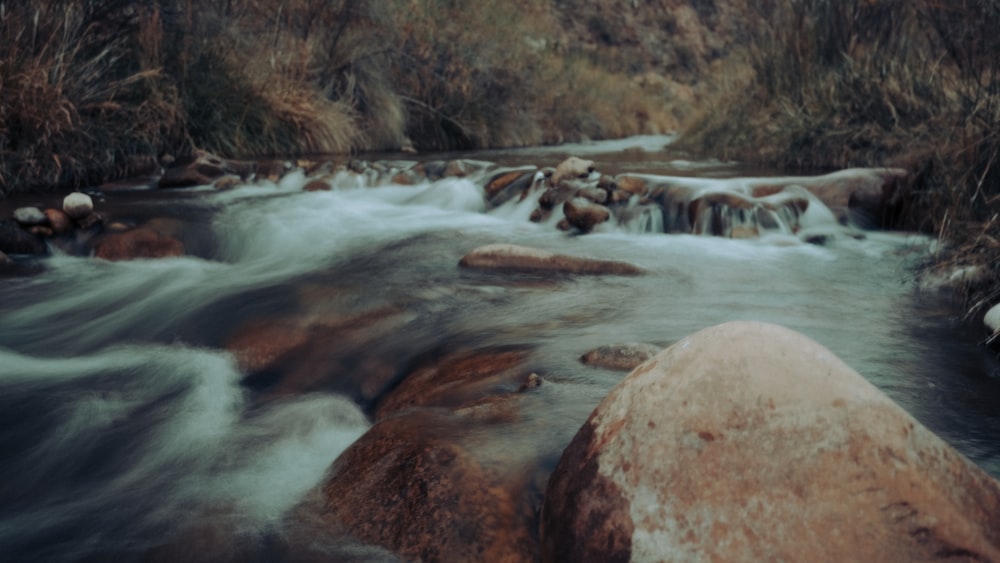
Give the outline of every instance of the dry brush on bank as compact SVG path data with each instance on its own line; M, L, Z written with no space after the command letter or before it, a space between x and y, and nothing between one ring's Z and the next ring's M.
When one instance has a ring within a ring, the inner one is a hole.
M1000 40L994 31L1000 24L1000 2L993 0L917 0L806 0L753 2L733 0L750 30L741 60L749 78L731 83L722 100L705 106L712 109L688 124L681 146L695 152L787 169L830 169L862 165L903 166L912 172L908 209L898 218L898 225L932 233L951 243L941 260L962 264L981 264L992 270L994 280L1000 280L1000 95ZM1000 297L971 288L973 310Z
M424 150L520 145L641 133L670 126L662 88L635 86L630 77L594 57L543 41L552 25L553 4L544 0L488 1L471 6L446 0L381 0L366 2L311 0L280 2L269 0L40 0L33 2L0 2L0 93L0 193L79 186L153 170L164 154L184 157L196 147L234 158L397 149L411 142Z

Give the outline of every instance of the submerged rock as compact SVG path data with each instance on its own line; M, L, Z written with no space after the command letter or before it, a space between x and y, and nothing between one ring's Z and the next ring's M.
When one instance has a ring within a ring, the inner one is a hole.
M489 395L516 390L526 379L530 370L524 366L528 350L520 348L499 348L452 354L446 357L434 359L407 374L399 385L378 402L375 414L377 420L410 408L421 406L459 407Z
M535 248L506 244L491 244L475 249L461 259L460 265L464 267L493 270L545 271L579 274L639 275L645 272L637 266L623 262L589 259L557 254Z
M580 361L587 365L618 371L631 371L644 362L658 354L663 349L652 344L632 342L598 347L582 355Z
M183 243L175 238L146 227L142 227L122 232L108 234L100 238L95 247L95 257L112 261L173 257L182 256L186 252Z
M786 561L923 561L953 557L965 560L1000 561L1000 484L947 445L822 346L786 328L753 322L734 322L707 329L680 341L632 373L602 401L565 451L549 482L541 521L544 560L614 561L637 560Z

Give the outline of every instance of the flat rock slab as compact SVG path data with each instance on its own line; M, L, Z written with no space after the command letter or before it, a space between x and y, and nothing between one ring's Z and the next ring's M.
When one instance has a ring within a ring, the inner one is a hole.
M599 347L582 355L580 361L584 364L616 371L631 371L646 361L657 355L663 349L652 344L632 342L603 346Z
M601 275L641 275L645 271L637 266L624 262L590 259L558 254L534 248L508 244L492 244L475 249L461 259L460 265L469 268L492 270L543 271L578 274Z
M565 451L548 484L541 525L544 561L928 561L933 560L1000 561L1000 484L937 437L825 348L798 333L771 324L736 322L709 328L682 340L631 373L599 405Z

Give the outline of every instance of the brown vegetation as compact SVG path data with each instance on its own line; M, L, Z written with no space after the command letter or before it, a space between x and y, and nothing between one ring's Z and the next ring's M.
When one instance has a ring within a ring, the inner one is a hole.
M597 57L544 40L555 25L550 2L492 0L471 5L445 0L380 0L369 2L306 0L275 2L271 0L40 0L33 2L0 2L0 93L0 193L91 184L150 168L164 155L184 156L197 148L236 158L397 149L411 142L421 149L444 149L535 144L574 139L620 136L664 129L673 124L662 87L640 85Z
M985 264L1000 281L1000 77L1000 40L995 31L1000 21L1000 3L993 0L837 0L732 0L750 34L736 73L748 76L745 80L731 81L723 99L706 105L711 109L689 124L681 146L694 152L788 169L825 170L850 166L893 165L907 167L913 174L909 208L898 225L938 235L952 245L939 259L962 264ZM1000 295L972 292L973 310L996 300Z

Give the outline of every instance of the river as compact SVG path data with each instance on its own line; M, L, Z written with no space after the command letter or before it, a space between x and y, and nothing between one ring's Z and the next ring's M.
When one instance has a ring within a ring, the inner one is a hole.
M783 235L746 240L612 228L577 237L528 220L530 210L516 202L487 210L481 178L450 178L409 186L365 187L346 183L331 191L302 192L305 177L294 172L277 184L213 190L114 192L97 204L108 213L171 221L188 247L188 257L116 263L58 254L0 280L0 561L146 560L195 525L209 524L223 536L238 539L263 560L271 558L267 540L280 534L286 515L321 478L338 455L371 426L372 393L336 381L341 370L401 373L416 361L453 350L529 349L532 368L547 381L529 418L550 430L512 440L474 427L465 438L487 449L493 444L550 470L580 423L624 374L582 365L580 354L605 344L640 341L665 346L703 328L736 319L767 321L796 329L827 347L943 438L995 477L1000 477L1000 380L996 358L977 342L983 335L962 322L960 304L917 290L912 269L927 257L932 241L910 233L868 232L860 237L838 232L821 246ZM247 323L293 323L316 318L348 318L387 310L391 321L310 358L317 378L277 394L267 381L248 381L226 343ZM601 171L723 178L749 173L730 164L678 161L660 137L606 144L477 153L473 157L508 165L554 165L570 152L594 159ZM459 259L475 247L496 242L516 243L567 254L632 262L649 273L635 277L483 272L458 268Z

